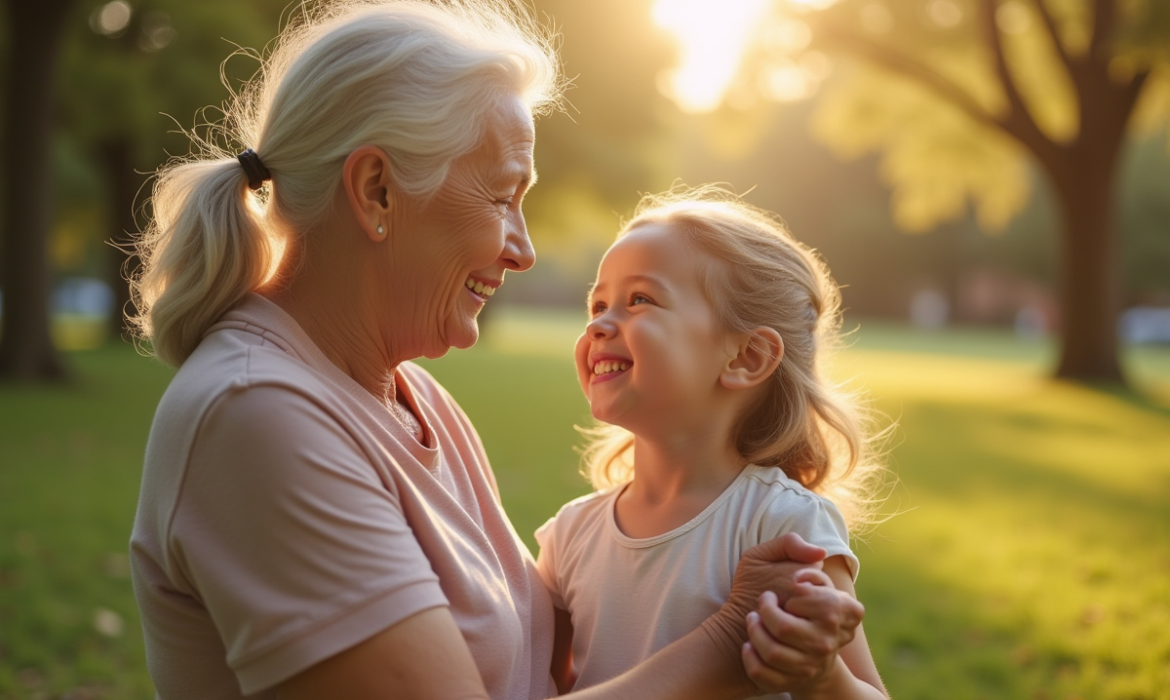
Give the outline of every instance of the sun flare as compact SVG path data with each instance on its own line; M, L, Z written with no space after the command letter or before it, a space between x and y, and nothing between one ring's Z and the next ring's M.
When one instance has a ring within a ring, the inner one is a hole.
M653 9L653 21L673 34L679 45L678 65L663 75L659 88L682 109L689 112L707 112L715 109L720 103L738 72L746 48L752 39L752 35L768 12L770 0L656 0Z

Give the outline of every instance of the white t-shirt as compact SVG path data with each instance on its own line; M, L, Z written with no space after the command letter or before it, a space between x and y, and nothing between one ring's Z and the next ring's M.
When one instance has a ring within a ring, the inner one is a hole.
M625 536L617 526L613 509L622 486L573 500L535 533L541 548L536 566L557 607L569 611L573 626L573 658L577 679L574 689L590 687L619 675L698 627L726 601L739 558L751 547L791 531L810 543L827 549L827 556L843 555L855 579L859 562L849 548L847 527L834 504L788 478L780 468L749 465L716 500L689 522L657 537L636 539ZM786 694L768 697L787 698Z

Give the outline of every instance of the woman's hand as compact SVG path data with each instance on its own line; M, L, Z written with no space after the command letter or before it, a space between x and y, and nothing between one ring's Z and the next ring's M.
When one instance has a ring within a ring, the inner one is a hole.
M874 678L862 682L849 668L843 650L858 634L865 609L849 592L838 589L826 572L808 569L797 573L792 592L783 604L772 592L762 594L758 612L749 613L747 625L750 642L743 647L743 663L748 674L758 687L768 692L790 692L801 698L831 697L840 698L885 696L866 648L864 652L865 663L853 663L866 669L860 676L867 676L872 668Z
M703 627L715 641L718 647L726 652L736 666L742 666L740 659L742 646L748 641L748 633L744 626L745 616L754 611L762 593L771 592L781 604L788 599L795 586L794 578L798 571L809 569L819 569L826 553L824 549L809 544L795 533L788 533L747 550L739 561L728 600L717 613L704 622ZM742 677L746 694L751 694L755 686L745 673Z

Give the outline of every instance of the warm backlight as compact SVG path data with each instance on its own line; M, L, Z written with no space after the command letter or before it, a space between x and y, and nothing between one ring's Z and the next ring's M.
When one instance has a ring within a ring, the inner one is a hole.
M678 66L664 74L659 88L682 109L689 112L706 112L717 108L737 74L744 52L768 11L770 0L656 0L653 9L653 18L658 25L671 32L679 44Z

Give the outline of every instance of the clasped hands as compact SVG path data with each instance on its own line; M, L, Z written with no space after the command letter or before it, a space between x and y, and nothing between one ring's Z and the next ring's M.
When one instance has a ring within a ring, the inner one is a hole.
M841 662L837 653L853 639L864 615L864 607L850 594L837 589L822 568L826 552L805 542L794 532L749 549L740 561L727 605L740 615L741 626L746 621L747 640L742 643L742 662L747 676L759 689L769 693L788 692L803 696L816 696L818 686L828 679Z

